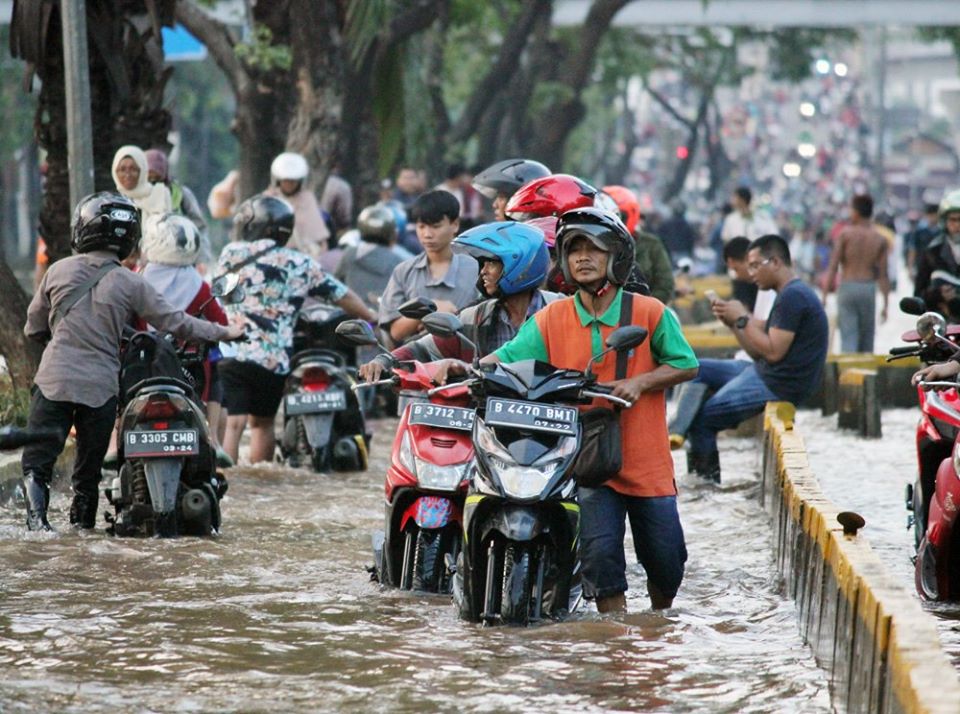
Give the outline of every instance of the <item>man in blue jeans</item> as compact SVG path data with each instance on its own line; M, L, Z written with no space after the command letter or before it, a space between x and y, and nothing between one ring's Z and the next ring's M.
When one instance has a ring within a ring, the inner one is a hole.
M794 274L788 244L779 235L765 235L753 241L747 254L747 268L760 290L773 290L778 294L766 322L752 316L748 309L739 301L714 301L713 314L731 329L742 347L755 361L700 359L700 371L686 395L681 397L678 413L697 410L686 432L689 444L688 471L715 483L720 483L720 465L716 436L719 431L731 428L763 410L768 401L801 402L817 388L828 348L828 323L822 304L812 289ZM698 395L695 385L701 385Z

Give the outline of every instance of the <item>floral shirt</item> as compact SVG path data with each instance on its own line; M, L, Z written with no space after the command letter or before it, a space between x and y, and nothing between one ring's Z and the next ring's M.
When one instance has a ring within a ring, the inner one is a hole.
M235 343L232 358L255 363L278 374L289 373L295 323L304 302L309 296L335 302L343 298L348 290L344 284L324 272L318 263L303 253L284 247L276 247L238 270L245 296L242 303L226 305L226 311L231 318L243 316L248 341ZM268 239L252 242L232 242L225 246L220 256L216 274L220 275L231 270L251 256L268 248L274 242Z

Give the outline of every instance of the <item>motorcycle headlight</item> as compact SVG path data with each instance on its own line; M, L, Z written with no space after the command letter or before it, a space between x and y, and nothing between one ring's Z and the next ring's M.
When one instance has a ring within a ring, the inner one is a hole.
M539 460L528 466L520 466L496 438L493 430L478 421L475 433L478 447L484 451L488 462L497 475L506 495L519 499L533 498L541 494L558 472L568 466L570 456L576 451L577 437L562 437L556 448L552 449ZM477 481L483 481L481 476Z
M421 486L432 490L455 491L459 488L460 483L466 478L472 462L466 462L459 464L441 466L416 458L417 476Z

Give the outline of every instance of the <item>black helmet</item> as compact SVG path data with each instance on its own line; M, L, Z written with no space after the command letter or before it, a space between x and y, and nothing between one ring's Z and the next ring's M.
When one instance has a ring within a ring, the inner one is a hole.
M474 177L472 185L478 192L490 199L495 199L498 193L503 193L509 196L516 192L519 188L533 180L547 176L551 174L550 170L544 165L536 161L525 159L508 159L496 163L481 172Z
M86 253L99 250L115 252L121 260L129 256L137 245L141 237L140 210L132 200L120 194L109 192L99 192L83 198L78 204L74 212L71 223L72 238L71 247L78 253Z
M383 204L374 204L363 209L358 217L357 225L362 239L373 243L388 244L397 237L397 229L395 216L392 210Z
M619 218L611 213L597 208L588 207L570 210L561 215L558 225L556 239L560 265L567 283L574 283L568 264L569 246L576 237L585 237L610 255L607 266L607 281L616 286L624 286L635 266L635 243L628 230Z
M290 239L294 226L294 211L289 203L279 198L258 194L246 200L238 206L233 219L234 239L252 242L263 239L273 240L278 246L284 246Z

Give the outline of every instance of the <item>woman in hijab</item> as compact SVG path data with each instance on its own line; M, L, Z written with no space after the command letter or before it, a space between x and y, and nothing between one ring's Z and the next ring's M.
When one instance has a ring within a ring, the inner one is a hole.
M151 184L148 179L148 162L145 154L139 147L127 145L120 148L113 157L112 174L117 189L120 193L129 198L141 209L144 218L151 215L172 211L172 200L170 190L163 183Z

